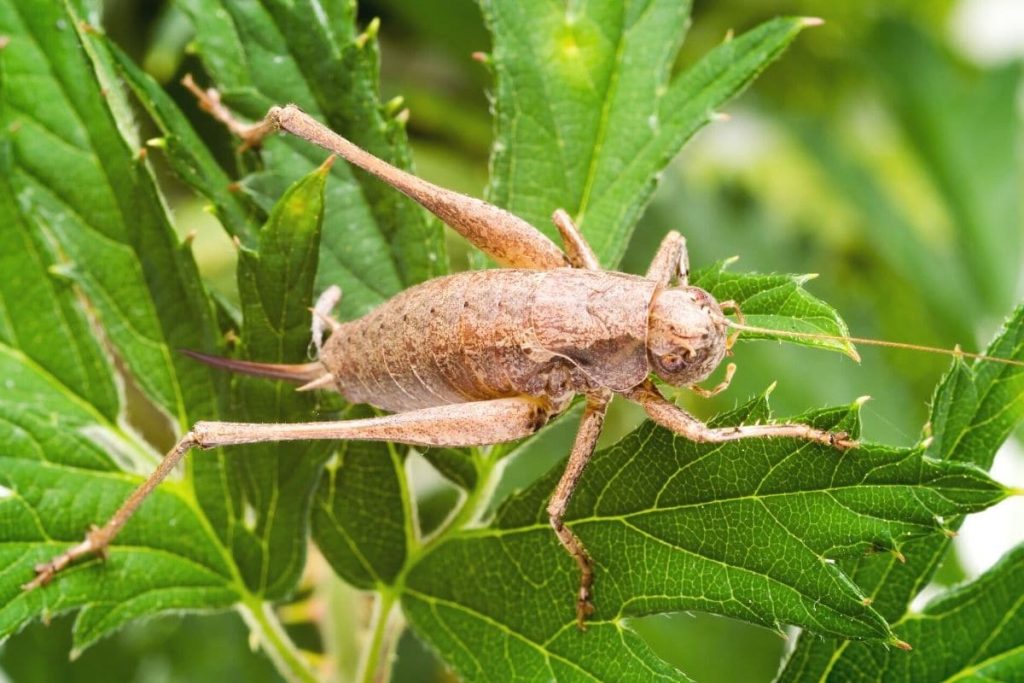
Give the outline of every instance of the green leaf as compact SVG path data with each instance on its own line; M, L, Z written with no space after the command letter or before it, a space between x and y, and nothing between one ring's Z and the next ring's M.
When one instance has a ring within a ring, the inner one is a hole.
M5 246L0 251L0 270L6 275L0 278L0 340L24 352L62 384L68 392L93 405L105 419L113 420L120 407L112 375L112 367L99 344L92 336L84 313L76 304L75 295L67 283L51 276L49 269L58 261L52 245L44 238L36 223L26 216L18 205L10 179L13 170L8 141L0 138L0 241ZM53 353L59 347L63 352ZM0 96L0 108L4 100Z
M404 567L411 547L415 540L411 499L404 473L406 447L392 444L354 442L341 444L325 472L313 502L312 517L314 537L318 546L337 574L356 587L370 589L391 585ZM345 418L369 417L378 413L366 408L347 411Z
M933 439L928 452L940 460L966 462L986 469L991 466L996 451L1024 418L1024 369L1009 365L978 361L969 366L958 359L940 383L933 400L931 420ZM887 557L869 557L848 562L843 565L874 600L874 607L890 621L900 620L906 613L911 601L930 580L947 550L949 538L934 537L909 545L905 552L905 563ZM877 650L866 645L802 636L778 678L782 681L825 680L830 671L857 667L878 655ZM987 355L1024 361L1024 307L1020 307L985 351ZM950 530L958 529L961 519L952 519L945 522Z
M132 305L116 312L120 320L107 320L103 315L115 313L112 309L99 310L101 323L133 332L112 340L137 376L153 371L154 382L142 388L184 428L193 416L211 417L217 413L209 371L183 358L177 358L167 350L178 348L212 349L217 335L209 302L202 291L191 255L179 246L149 171L123 136L111 105L117 100L110 90L105 98L79 36L77 16L66 15L62 2L22 3L4 0L0 4L0 34L10 39L2 54L2 117L0 129L8 132L11 152L10 185L24 215L46 220L59 239L61 230L79 235L78 243L62 245L64 267L91 256L76 249L92 237L117 251L146 283L147 292L137 292ZM115 273L108 276L116 282L98 282L112 302L124 293ZM139 338L136 332L151 342L140 347L126 340ZM153 343L163 348L155 354Z
M174 355L165 338L159 322L159 315L147 288L140 258L133 249L82 224L61 208L40 205L36 208L38 219L52 234L70 260L52 267L51 271L78 285L103 322L105 334L119 351L126 368L142 391L179 423L188 421L182 413L184 402L174 365ZM97 269L94 264L105 264Z
M81 541L88 527L109 517L141 479L119 471L125 467L152 469L157 456L122 424L124 409L114 383L115 371L92 332L95 322L106 327L110 347L136 376L136 385L171 416L176 427L196 418L217 416L217 393L208 370L170 353L176 347L211 349L218 331L190 255L178 245L147 166L139 161L123 120L118 91L101 86L102 68L81 38L79 20L60 2L0 2L0 33L7 42L0 55L0 123L4 177L0 185L0 221L5 232L5 256L20 257L10 281L26 288L18 293L5 287L0 318L5 347L0 362L5 383L0 417L3 496L0 511L3 522L4 581L0 587L1 632L7 634L32 617L82 607L75 628L75 645L80 649L131 619L161 611L226 607L240 596L234 570L187 484L167 484L128 524L105 565L88 561L69 570L62 581L29 594L19 588L33 576L32 566ZM215 456L202 460L208 469L218 467ZM51 326L45 339L40 324Z
M126 463L141 460L152 468L155 456L66 388L60 381L19 351L0 345L0 375L5 379L0 409L0 516L2 531L0 562L5 569L0 578L0 638L9 635L30 619L82 607L75 625L75 647L80 650L131 619L161 611L226 607L240 598L229 559L185 487L169 483L157 490L125 527L105 561L92 560L70 567L52 585L27 593L20 587L33 576L33 567L80 541L91 524L108 519L142 479L119 471Z
M601 645L609 637L589 640L594 630L606 629L625 639L625 617L680 610L710 611L779 629L784 624L800 624L822 634L896 642L883 618L865 603L863 593L835 566L836 559L900 547L907 539L937 532L940 517L983 508L1005 498L1005 491L974 467L925 459L921 450L893 450L870 445L844 453L806 442L785 439L713 445L693 443L648 423L614 446L595 454L570 505L567 522L587 546L597 567L593 628L583 635L575 628L573 602L579 577L574 561L562 550L549 527L545 508L561 466L509 501L489 528L452 534L425 554L408 573L403 605L413 627L466 677L500 679L508 671L487 666L542 672L541 677L570 677L552 666L565 660L602 678L624 669L632 655ZM796 419L821 428L858 432L857 406L816 412ZM719 419L716 424L752 423L769 417L764 396ZM506 652L505 658L476 656L480 652Z
M258 121L272 105L294 102L366 150L404 169L411 165L403 124L381 105L377 91L378 51L375 35L356 36L354 28L354 3L335 0L327 2L268 0L244 3L179 0L178 4L193 21L199 54L227 104L240 114ZM353 172L345 163L336 163L325 201L325 224L318 287L338 284L343 288L342 315L348 317L364 313L407 286L446 272L443 234L439 222L429 219L420 207L362 171ZM307 142L287 136L266 141L262 155L265 165L260 186L282 188L319 164L327 153Z
M993 567L975 581L950 591L929 603L921 614L909 616L895 627L898 634L916 647L909 654L888 652L878 654L871 663L877 681L940 680L1006 681L1019 679L1024 669L1024 545L1019 545L1008 553ZM843 677L841 669L836 672L838 678Z
M209 149L168 94L121 50L103 36L94 34L90 36L99 50L105 50L141 104L161 131L162 136L148 145L163 150L170 165L179 177L209 200L226 231L246 243L251 241L261 217L257 207L237 190L233 190L232 180L218 164Z
M725 269L729 262L725 261L713 266L695 271L691 278L694 285L704 288L721 302L732 300L738 305L747 324L776 330L845 337L849 334L846 324L832 307L803 290L803 284L815 276L809 275L804 276L775 274L729 273ZM762 339L776 339L801 345L839 351L858 361L859 357L849 341L800 338L757 332L742 332L739 340Z
M259 251L239 250L238 283L243 315L242 344L245 357L262 362L283 363L305 362L310 333L310 320L324 207L323 195L330 164L326 164L292 186L279 201L259 234ZM329 442L282 442L251 445L226 451L232 479L238 483L238 495L233 500L234 514L229 534L230 543L247 586L255 594L277 599L289 594L305 566L308 504L331 446ZM307 422L315 412L316 396L297 391L287 383L239 377L234 380L233 394L239 418L269 422Z
M931 425L934 438L930 450L934 457L972 463L986 469L991 466L997 450L1024 418L1024 371L1022 367L976 360L969 365L958 359L938 386L932 405ZM1024 306L1020 306L1010 317L984 353L989 356L1024 361Z
M536 642L530 635L518 632L499 619L494 619L449 599L412 590L402 600L415 629L422 634L429 633L428 641L463 679L471 681L506 680L585 681L687 681L686 676L657 657L637 634L622 622L589 624L585 642L573 630L574 624L555 634L547 642ZM463 556L462 560L474 562L479 558ZM543 614L532 615L543 618Z
M554 3L540 1L480 0L484 16L494 38L492 62L496 78L494 106L497 121L488 198L555 237L549 218L554 208L563 207L576 219L605 267L614 267L621 258L638 217L652 195L658 175L685 142L778 56L807 23L798 18L776 19L721 45L674 79L668 77L689 23L689 4L673 0Z
M1017 681L1024 667L1024 546L1020 545L1010 551L994 566L975 581L950 590L929 602L922 612L909 614L893 626L900 638L913 645L912 652L900 652L880 648L868 649L859 644L844 651L841 657L834 657L820 673L812 668L817 665L815 653L805 648L798 660L789 662L786 672L792 680L809 680L807 674L812 673L822 680L855 680L870 670L874 681ZM804 668L795 667L797 663L805 664Z
M198 418L217 418L225 395L206 368L171 351L176 348L212 350L220 331L189 252L178 243L137 142L115 68L117 57L62 2L23 4L0 1L0 119L1 212L16 276L4 283L0 324L6 390L0 406L0 494L6 581L0 582L0 639L34 617L79 608L74 641L79 649L135 618L167 610L223 608L241 603L252 616L252 627L265 635L274 628L259 597L282 597L291 591L304 565L308 508L328 447L291 445L204 454L189 460L194 478L163 484L146 502L111 547L109 562L82 561L44 589L23 593L20 586L32 577L32 567L80 540L90 524L104 522L138 484L139 477L119 471L127 465L151 471L157 457L147 445L119 424L124 412L104 346L91 337L96 322L141 391L172 418L175 432ZM261 235L260 252L242 251L239 267L245 322L243 341L247 354L263 360L301 360L306 352L326 174L318 173L284 196ZM176 110L124 61L120 67L149 102L156 120L181 142L174 164L199 166L189 180L209 192L221 180L206 151L183 148L196 141ZM296 419L314 414L312 399L279 386L247 386L238 380L230 413L261 419ZM433 228L416 214L403 223L396 208L390 220L401 224L391 237L413 256L404 265L444 262L425 248ZM375 76L375 44L352 39L361 77ZM402 133L398 125L386 122L370 131L402 152ZM275 644L290 673L301 676L303 665L284 641ZM360 249L371 269L382 262L365 241L344 244L344 249ZM376 286L389 284L387 274L368 279ZM29 347L37 361L8 344ZM359 101L379 115L365 92ZM425 239L415 243L417 225ZM152 430L162 440L163 425Z

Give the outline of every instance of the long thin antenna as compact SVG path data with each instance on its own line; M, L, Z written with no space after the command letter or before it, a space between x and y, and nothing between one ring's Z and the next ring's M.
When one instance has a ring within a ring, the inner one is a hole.
M810 333L782 330L753 326L727 319L727 324L734 329L741 331L754 332L794 338L824 340L846 342L883 347L927 352L999 363L1019 367L1024 367L1024 361L989 356L981 354L962 351L959 347L953 349L949 349L899 342L886 341L873 339L815 333Z

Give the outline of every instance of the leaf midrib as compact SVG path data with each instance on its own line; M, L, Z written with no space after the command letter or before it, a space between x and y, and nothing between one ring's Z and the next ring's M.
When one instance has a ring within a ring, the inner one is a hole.
M997 375L987 382L983 390L978 396L968 425L957 434L942 460L976 463L972 460L961 460L955 456L966 435L983 426L989 421L977 422L978 417L995 387L1005 381L1008 372L1012 378L1014 372L1012 367L1005 366ZM1012 345L1012 352L1005 355L1011 359L1015 359L1021 356L1024 348L1024 336ZM975 370L979 362L975 362L972 366L964 366L969 373L968 379L977 391L977 376ZM1004 334L1013 334L1020 337L1020 332L1007 327ZM1003 340L999 337L994 344L997 345ZM955 404L951 402L950 409L955 408ZM1006 405L1003 409L1008 409L1010 405Z
M273 11L266 11L268 16L288 54L302 77L306 89L314 100L320 117L326 119L329 107L321 88L309 77L307 64L296 56L291 47L284 39L281 27ZM305 141L290 136L288 143L290 147L315 165L321 162L313 157L317 148ZM379 296L382 301L392 297L394 293L380 290L374 278L356 277L351 269L343 265L339 257L335 253L335 258L341 266L368 289ZM378 182L372 179L363 181L359 173L353 172L350 180L358 187L361 200L368 207L372 207L373 203L367 195L366 182ZM387 249L385 255L391 265L391 271L399 282L405 285L401 276L402 267L395 249ZM377 215L371 211L367 214L372 221L376 231L387 244L391 244L391 239L385 232ZM328 42L328 47L340 67L343 55L336 44ZM328 26L320 24L328 41L335 36ZM333 253L334 242L328 241L328 249ZM245 50L247 61L249 51ZM234 25L234 17L230 16L231 20Z
M421 592L406 586L404 592L428 604L439 604L464 613L487 623L493 627L519 640L534 649L543 656L553 677L554 673L550 665L551 660L556 660L583 674L596 681L601 681L593 673L583 668L580 664L543 648L546 643L540 643L517 631L507 624L496 620L492 617L470 607L457 602ZM590 624L595 625L606 623L590 619ZM608 621L613 624L618 628L618 624Z
M69 89L63 78L63 74L53 69L50 60L46 60L45 65L51 81L58 84L68 111L72 112L89 143L88 150L95 154L96 146L91 127L87 125L77 102L69 96ZM26 21L24 15L18 6L18 2L9 3L22 26L22 34L30 39L37 50L42 54L47 54L33 30L31 23ZM179 422L183 423L187 422L182 389L176 372L171 372L170 376L177 401L177 417ZM55 195L51 187L33 174L29 173L23 164L18 164L18 168L31 177L51 195L60 205L70 209L68 204ZM96 168L105 181L106 188L112 198L118 196L105 164L97 163ZM75 26L76 41L84 54L84 61L91 65L91 57L78 32L80 28ZM119 201L114 200L111 205L117 213L119 226L127 226L123 209ZM83 225L90 226L97 234L104 234L81 215L76 208L70 212L79 218ZM123 145L124 141L115 122L108 117L116 135ZM155 323L160 335L165 338L165 333L162 323L158 318ZM132 247L118 241L118 243L130 249L138 263L138 255ZM36 122L44 129L59 138L50 128L41 122ZM109 108L102 106L103 115L110 115Z
M633 27L626 27L625 5L620 5L620 18L622 28L619 33L613 64L611 68L608 85L605 91L600 115L598 121L598 130L590 150L590 157L579 203L576 213L576 220L578 228L582 231L585 221L586 211L589 205L590 197L597 174L601 151L606 141L608 128L610 120L610 111L617 91L623 55L628 34L632 31ZM651 9L655 3L649 3L637 19L633 26L640 22Z

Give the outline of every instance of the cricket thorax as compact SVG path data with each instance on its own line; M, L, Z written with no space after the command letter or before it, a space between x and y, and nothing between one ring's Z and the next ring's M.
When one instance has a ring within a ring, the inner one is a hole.
M656 284L642 278L612 273L562 268L547 271L491 270L463 273L434 280L407 290L364 317L340 327L324 347L322 361L349 401L370 403L391 411L525 394L558 401L600 387L623 391L643 381L649 370L646 355L647 313Z
M650 310L648 338L648 357L653 371L663 380L674 386L685 386L705 380L720 364L727 350L727 331L726 320L717 301L705 291L696 287L663 289L654 296Z

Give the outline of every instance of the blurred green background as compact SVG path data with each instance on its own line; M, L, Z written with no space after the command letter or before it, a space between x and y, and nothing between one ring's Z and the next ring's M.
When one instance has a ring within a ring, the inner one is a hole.
M721 121L698 135L666 172L624 261L624 270L642 273L664 232L676 228L687 236L694 268L739 255L737 269L821 274L808 288L837 308L857 335L976 350L1022 296L1021 58L1024 53L1024 3L1007 0L864 0L860 2L698 0L679 65L689 64L725 37L779 14L821 16L826 25L803 34ZM491 129L486 95L490 75L470 54L488 48L488 37L472 0L362 1L361 19L382 18L383 99L402 94L411 112L409 127L419 174L435 182L478 196L485 186ZM245 628L234 615L167 617L131 627L68 663L70 619L32 626L0 648L0 676L15 681L169 681L278 680L272 665L250 654ZM738 375L730 390L713 401L689 401L691 409L705 417L777 381L772 403L780 416L872 395L863 412L867 438L901 446L921 437L931 391L949 361L939 356L863 348L860 366L836 354L760 342L737 349ZM730 620L700 614L645 619L635 624L661 654L699 681L770 681L787 644L775 634ZM109 34L172 91L200 128L229 156L231 141L211 122L200 115L177 83L183 73L202 69L189 53L190 27L171 2L108 0L104 24ZM163 173L177 225L183 232L197 229L200 266L214 287L231 297L234 250L201 205ZM292 610L294 634L303 647L343 649L352 634L323 635L316 627L319 606L345 590L324 585ZM442 666L407 632L399 648L395 681L447 680ZM504 487L513 488L550 466L565 451L554 444L571 436L564 428L537 455L513 461ZM1011 523L992 518L984 532L1010 546ZM451 498L442 492L424 501L424 518L436 517ZM611 439L635 423L635 412L619 409ZM1019 449L1003 454L997 467L1022 469ZM955 556L940 575L946 583L963 577ZM465 263L464 247L453 242L454 260Z

